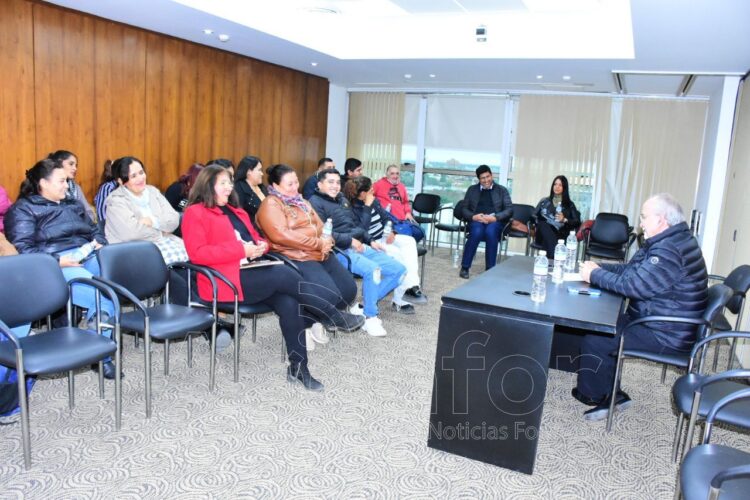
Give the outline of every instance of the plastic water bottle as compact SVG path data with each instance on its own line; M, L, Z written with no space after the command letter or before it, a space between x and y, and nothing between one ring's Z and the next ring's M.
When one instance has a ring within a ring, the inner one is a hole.
M534 264L533 280L531 292L531 300L540 303L545 301L546 297L546 282L548 271L548 261L545 251L540 251L535 259Z
M560 284L564 282L564 267L567 261L567 248L563 239L559 239L555 248L554 255L554 260L552 278L552 282L556 284Z
M382 235L381 242L382 244L386 244L388 239L392 233L393 230L392 225L392 221L388 220L385 225Z
M69 256L70 258L79 263L85 259L89 255L94 251L96 242L92 241L84 244L80 247L73 251Z
M571 231L566 241L567 253L567 257L564 268L566 272L575 272L576 258L578 243L575 233L575 231Z
M332 237L332 229L333 227L332 220L333 219L329 218L325 221L322 232L322 237Z
M558 203L556 207L556 214L561 214L563 210L562 207L561 203Z

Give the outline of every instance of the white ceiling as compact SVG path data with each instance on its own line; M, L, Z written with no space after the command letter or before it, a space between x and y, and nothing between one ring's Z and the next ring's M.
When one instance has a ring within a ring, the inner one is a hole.
M750 69L750 0L536 0L214 0L206 2L208 13L183 4L198 5L198 0L48 0L52 3L318 75L347 88L485 91L554 91L615 92L612 71L730 74L743 74ZM625 75L624 80L628 94L676 95L682 76ZM699 76L690 90L690 96L711 95L720 81L719 76ZM474 29L482 23L487 28L487 42L477 43ZM231 36L225 44L217 39L220 33ZM214 35L204 35L204 28L214 29Z

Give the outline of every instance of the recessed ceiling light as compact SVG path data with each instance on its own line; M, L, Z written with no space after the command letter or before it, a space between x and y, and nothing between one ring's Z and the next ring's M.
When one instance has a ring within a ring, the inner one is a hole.
M435 78L436 76L436 74L429 74L430 79L431 78Z
M571 80L571 76L567 75L565 75L561 78L566 81L567 81Z
M543 75L536 75L536 79L540 80L543 79Z
M311 62L311 66L315 67L319 64L317 62Z
M204 29L202 30L205 35L209 35L213 34L214 31L211 29Z
M408 79L412 78L412 75L407 73L408 74L404 74L404 78Z
M230 37L229 35L225 34L219 34L218 37L221 42L225 42L229 41Z

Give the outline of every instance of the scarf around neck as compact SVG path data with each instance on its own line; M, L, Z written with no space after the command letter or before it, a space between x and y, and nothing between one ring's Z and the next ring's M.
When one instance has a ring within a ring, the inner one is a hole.
M285 204L293 206L300 208L303 212L308 213L309 209L307 204L303 198L299 193L294 196L288 196L281 193L276 189L275 189L273 185L269 185L267 189L269 194L269 195L273 195L281 199Z

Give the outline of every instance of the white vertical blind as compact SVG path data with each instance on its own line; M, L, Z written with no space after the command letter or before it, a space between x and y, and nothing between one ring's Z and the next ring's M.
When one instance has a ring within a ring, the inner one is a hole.
M404 93L368 93L354 93L350 95L348 140L347 147L347 156L357 158L363 162L365 174L375 180L383 176L388 164L400 164L401 158L401 151L404 129Z

